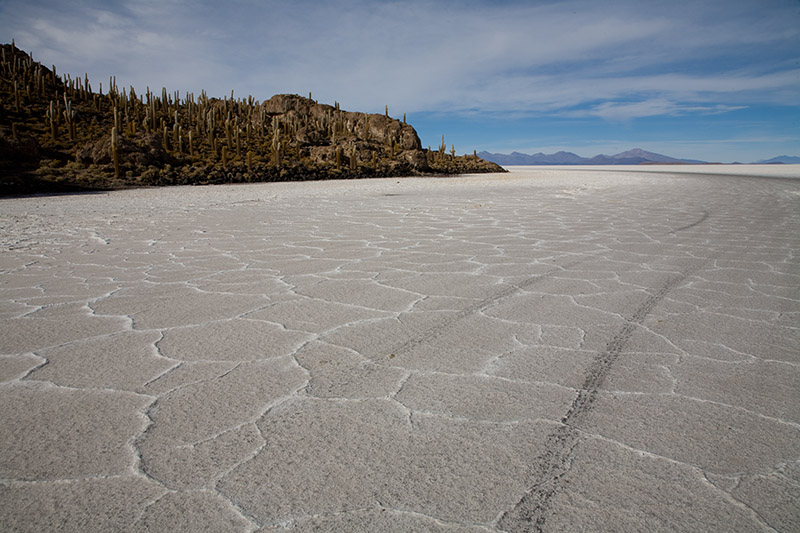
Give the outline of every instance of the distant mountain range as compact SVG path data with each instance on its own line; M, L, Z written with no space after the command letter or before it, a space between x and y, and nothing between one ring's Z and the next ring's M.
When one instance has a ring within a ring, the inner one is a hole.
M769 159L756 162L758 164L800 164L800 157L796 156L789 156L784 155L776 157Z
M628 165L651 164L705 164L707 161L674 158L636 148L610 156L601 154L590 158L581 157L574 153L562 151L552 154L537 153L532 155L516 152L510 154L494 153L483 151L477 154L480 158L502 165L510 166L517 165ZM759 164L800 164L800 157L788 156L779 156L771 159L755 162Z

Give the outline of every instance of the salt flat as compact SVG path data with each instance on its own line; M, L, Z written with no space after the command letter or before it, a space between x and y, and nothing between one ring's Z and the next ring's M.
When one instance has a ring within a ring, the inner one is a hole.
M800 178L798 166L513 168L511 174L435 179L418 178L154 189L0 200L0 529L14 531L213 531L798 531L800 522Z

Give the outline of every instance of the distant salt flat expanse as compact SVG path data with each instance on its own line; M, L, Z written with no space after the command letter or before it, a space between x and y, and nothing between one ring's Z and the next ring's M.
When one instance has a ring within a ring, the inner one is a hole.
M691 165L656 165L584 166L513 166L505 167L510 171L516 174L525 174L540 171L544 169L579 172L640 172L682 174L697 174L766 177L800 178L800 165L725 165L721 164Z
M15 531L592 531L797 531L800 523L800 180L799 166L706 166L512 167L508 174L171 188L0 199L0 528Z

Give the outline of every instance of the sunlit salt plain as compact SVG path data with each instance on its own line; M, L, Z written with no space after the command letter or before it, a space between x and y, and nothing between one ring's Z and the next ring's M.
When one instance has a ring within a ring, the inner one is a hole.
M798 166L708 166L512 167L509 174L129 190L107 193L0 199L0 525L13 531L209 530L242 531L793 531L800 525L800 185Z
M593 166L515 166L507 167L508 170L516 174L524 174L546 169L551 170L581 172L608 172L617 173L622 172L684 174L697 174L731 176L769 177L784 178L800 178L800 165L786 165L782 164L768 165L729 165L705 164L703 165L677 165Z

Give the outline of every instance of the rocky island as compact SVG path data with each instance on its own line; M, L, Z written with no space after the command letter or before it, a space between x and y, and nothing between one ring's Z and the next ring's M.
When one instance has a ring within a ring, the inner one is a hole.
M49 69L12 44L0 48L0 195L125 188L145 186L438 175L505 171L499 166L473 155L456 156L454 146L448 150L443 136L439 149L423 148L415 129L405 121L390 117L387 108L384 114L351 112L297 95L276 95L262 102L252 98L211 98L203 91L198 96L169 91L137 93L133 87L119 88L112 76L104 90L101 83L95 91L87 77L58 76L55 65Z

